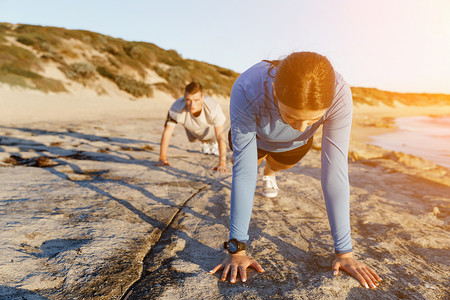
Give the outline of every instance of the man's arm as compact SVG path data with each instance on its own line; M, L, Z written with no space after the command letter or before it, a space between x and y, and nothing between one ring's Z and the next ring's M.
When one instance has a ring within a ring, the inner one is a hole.
M160 151L160 156L159 161L157 165L160 166L167 165L171 166L167 159L167 153L169 145L170 139L172 135L176 124L169 122L167 122L161 138Z
M227 149L224 130L224 125L219 126L215 127L215 133L219 148L219 164L215 167L211 169L216 170L220 172L225 172L227 171L226 164L226 147Z

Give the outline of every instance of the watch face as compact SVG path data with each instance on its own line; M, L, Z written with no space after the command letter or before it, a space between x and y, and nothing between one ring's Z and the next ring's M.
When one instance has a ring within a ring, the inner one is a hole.
M238 252L236 251L238 250L237 246L234 241L230 241L232 242L229 242L228 246L228 250L232 253Z

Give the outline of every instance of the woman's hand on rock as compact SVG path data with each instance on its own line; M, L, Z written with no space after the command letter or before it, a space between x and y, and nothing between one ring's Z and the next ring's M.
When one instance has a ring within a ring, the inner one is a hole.
M225 172L229 171L227 170L226 163L225 165L221 164L220 164L215 167L211 168L211 170L219 172Z
M236 282L238 271L242 282L247 282L247 268L251 267L255 268L258 272L265 272L263 268L254 260L247 256L245 250L244 251L240 251L235 254L228 254L221 264L218 265L213 269L209 272L212 274L216 273L218 270L223 269L221 280L226 281L228 275L230 272L230 283L234 283Z
M366 288L376 288L379 284L382 279L378 276L376 272L368 266L354 258L352 252L348 253L342 254L337 254L332 266L334 275L339 275L339 269L342 269L354 277Z

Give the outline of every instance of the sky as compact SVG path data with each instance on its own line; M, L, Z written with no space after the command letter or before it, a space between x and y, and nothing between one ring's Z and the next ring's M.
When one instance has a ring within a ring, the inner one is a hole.
M277 0L229 0L225 1L201 0L120 0L76 0L0 0L0 22L29 24L89 30L131 41L151 42L165 49L174 49L185 58L200 60L234 70L240 73L259 61L265 59L278 59L296 51L313 51L326 56L351 86L373 87L385 90L403 92L450 93L450 0Z

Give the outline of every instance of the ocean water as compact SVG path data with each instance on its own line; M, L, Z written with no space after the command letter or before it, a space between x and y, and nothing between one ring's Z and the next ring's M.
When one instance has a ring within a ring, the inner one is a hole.
M421 157L434 162L439 165L450 168L450 116L440 117L416 116L418 117L411 117L399 118L395 120L398 129L394 132L371 137L372 141L371 143L390 150L406 153Z

